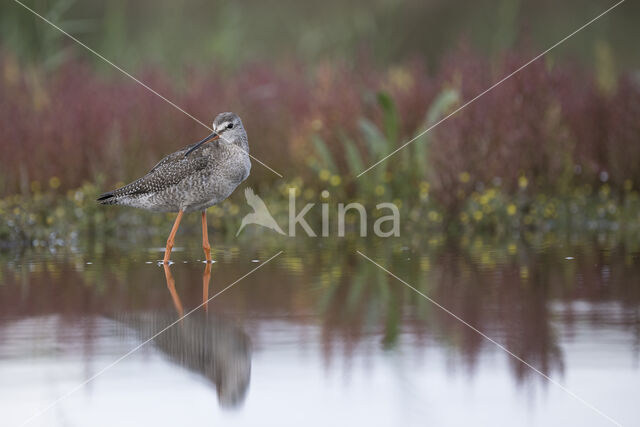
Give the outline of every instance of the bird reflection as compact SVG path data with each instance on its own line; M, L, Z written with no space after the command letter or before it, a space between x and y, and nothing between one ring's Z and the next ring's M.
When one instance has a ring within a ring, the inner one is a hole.
M220 406L227 408L238 407L245 399L250 384L251 359L250 340L241 327L228 318L208 311L207 302L209 285L211 274L211 264L207 263L202 279L204 306L199 308L153 340L155 346L174 362L202 376L215 385ZM175 281L169 267L164 265L166 284L179 317L184 316L184 307L176 290ZM168 314L154 314L152 319L147 318L143 323L151 326L151 330L160 330L175 320L176 316Z

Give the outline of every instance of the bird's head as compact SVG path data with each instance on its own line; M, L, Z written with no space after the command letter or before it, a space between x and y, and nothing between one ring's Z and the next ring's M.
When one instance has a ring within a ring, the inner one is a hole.
M224 143L233 144L238 146L248 152L249 150L247 135L239 116L231 112L225 112L217 115L212 124L213 133L192 147L185 155L186 156L206 142L218 140Z
M239 116L231 112L225 112L219 114L214 120L212 125L213 131L220 136L220 139L226 142L242 146L247 140L247 135Z

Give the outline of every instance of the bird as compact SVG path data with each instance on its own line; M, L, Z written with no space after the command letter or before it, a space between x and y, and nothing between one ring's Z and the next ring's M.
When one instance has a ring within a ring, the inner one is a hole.
M280 227L270 213L263 200L258 196L257 196L251 188L245 188L245 197L248 204L253 208L254 212L247 214L242 220L241 225L235 236L238 236L244 227L249 224L255 224L263 226L273 230L280 234L285 235L284 231Z
M252 348L251 340L241 325L233 319L215 311L207 311L207 305L210 300L208 294L212 264L206 263L202 277L202 310L197 310L185 317L184 307L176 287L176 283L168 264L163 265L167 287L175 308L170 311L158 309L120 313L109 317L146 340L150 336L154 336L150 343L165 356L168 361L179 365L204 379L205 383L214 384L220 407L227 409L239 408L247 397L251 379L251 370ZM176 321L176 315L180 320L180 327L165 328ZM156 333L163 328L167 330L161 334Z
M163 262L169 265L171 252L183 214L192 212L201 211L203 240L202 244L207 262L211 262L210 244L208 239L206 209L223 201L249 176L251 167L248 138L240 117L233 112L223 112L216 116L212 124L212 133L200 141L185 147L163 158L144 176L124 186L98 196L97 202L104 205L119 205L140 208L155 212L177 212L177 216L167 240Z

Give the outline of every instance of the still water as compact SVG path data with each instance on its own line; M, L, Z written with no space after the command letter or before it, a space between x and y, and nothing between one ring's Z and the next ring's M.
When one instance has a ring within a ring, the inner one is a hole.
M640 425L637 397L640 393L640 257L623 249L563 245L541 249L511 247L505 255L490 248L473 251L452 244L424 251L391 244L364 246L319 243L311 247L291 247L269 262L265 262L280 250L257 249L250 242L238 247L215 247L213 265L205 267L199 247L178 248L168 270L155 263L162 255L158 248L93 252L3 254L0 270L0 410L3 426L66 426L166 426L187 425L234 426L365 425L370 426L421 425L588 426L615 425L598 411L625 425ZM563 386L557 386L356 253L357 249ZM563 387L585 400L586 405L570 395ZM184 320L159 333L186 313Z

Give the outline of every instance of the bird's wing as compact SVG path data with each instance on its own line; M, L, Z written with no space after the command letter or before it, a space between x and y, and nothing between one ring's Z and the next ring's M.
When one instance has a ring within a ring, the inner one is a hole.
M175 152L168 155L159 161L149 172L149 174L161 166L179 160L184 157L186 153L190 149L198 143L194 143L186 146L179 150ZM200 149L192 154L194 157L200 151Z
M184 153L188 146L184 149L166 156L144 176L131 183L112 192L114 196L133 195L159 191L166 188L177 184L187 177L197 172L210 166L210 160L196 151L190 156L185 158Z

